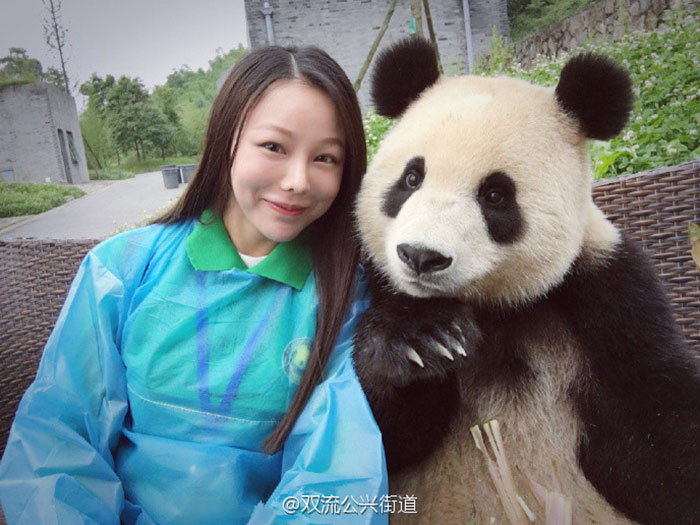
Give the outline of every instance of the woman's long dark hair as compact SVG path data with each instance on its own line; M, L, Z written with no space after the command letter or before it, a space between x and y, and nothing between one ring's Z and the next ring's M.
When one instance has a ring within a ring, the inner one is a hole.
M317 325L313 348L299 386L286 414L264 444L265 451L272 453L281 448L317 383L335 344L354 292L359 250L353 232L352 206L366 167L366 150L361 112L353 88L339 65L323 51L314 47L287 48L272 46L252 51L235 65L213 104L202 157L195 175L184 194L174 207L154 222L172 223L188 218L199 218L204 210L213 208L222 216L229 199L233 198L230 173L237 146L234 142L250 111L270 84L281 79L299 79L325 92L335 104L339 124L345 135L345 159L339 192L328 211L309 227L318 301Z

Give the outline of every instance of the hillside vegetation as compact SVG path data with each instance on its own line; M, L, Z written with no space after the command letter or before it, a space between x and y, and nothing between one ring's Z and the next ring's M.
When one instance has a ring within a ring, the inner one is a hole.
M549 25L564 19L587 8L598 0L508 0L508 14L510 29L510 37L513 41L517 41Z
M628 33L621 41L614 43L586 43L574 53L591 52L610 56L627 68L633 80L635 99L634 112L622 135L607 142L593 142L591 148L594 170L597 178L637 172L660 167L673 165L700 158L700 10L691 13L667 11L666 27L656 31ZM542 58L528 72L515 66L505 68L506 73L546 85L555 85L563 66L571 55L563 55L554 60Z

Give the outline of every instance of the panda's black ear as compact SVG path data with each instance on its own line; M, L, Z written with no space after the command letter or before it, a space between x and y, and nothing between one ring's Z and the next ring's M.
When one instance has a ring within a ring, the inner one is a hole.
M587 138L605 140L614 137L623 129L629 117L633 105L632 84L627 71L607 57L585 54L572 58L564 67L555 92L558 103L566 111L578 119Z
M380 115L393 118L400 116L413 101L426 89L435 83L438 79L440 74L434 49L429 41L416 37L410 37L397 42L381 52L376 60L372 77L371 94L375 108Z

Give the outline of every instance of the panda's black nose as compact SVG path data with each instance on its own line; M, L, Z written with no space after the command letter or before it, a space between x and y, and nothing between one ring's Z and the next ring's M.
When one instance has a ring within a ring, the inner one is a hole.
M397 251L399 258L413 270L416 274L436 272L449 267L452 261L452 257L447 257L436 251L419 246L415 246L408 244L401 244L397 246Z

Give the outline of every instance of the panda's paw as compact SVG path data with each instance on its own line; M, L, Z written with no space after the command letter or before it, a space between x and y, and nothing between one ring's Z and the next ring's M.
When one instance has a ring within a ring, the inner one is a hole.
M466 365L480 339L480 333L472 318L470 307L456 301L445 301L431 300L426 304L427 300L421 300L410 309L403 309L402 316L395 310L372 305L359 322L355 338L354 360L357 373L363 383L380 384L387 381L394 387L403 387L417 380L445 380L451 372ZM418 310L421 315L413 315Z
M408 360L413 362L421 368L425 368L425 362L421 356L425 356L430 362L437 356L453 361L457 358L467 356L467 349L470 349L471 343L465 338L461 329L455 322L450 327L442 327L438 333L433 333L424 327L418 337L412 337L410 342L405 342L405 355Z

